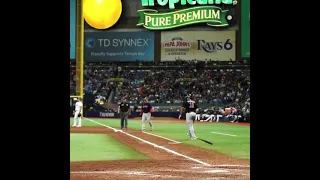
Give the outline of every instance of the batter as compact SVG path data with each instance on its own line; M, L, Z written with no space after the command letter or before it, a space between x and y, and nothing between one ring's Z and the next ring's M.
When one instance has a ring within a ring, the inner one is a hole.
M143 104L141 110L140 117L142 114L142 132L145 132L145 121L148 121L150 128L151 132L153 130L152 125L151 119L152 107L150 104L149 102L148 104L148 100L146 97L143 101Z
M179 119L180 119L183 112L186 112L186 123L188 127L188 135L191 139L192 140L196 140L197 138L195 134L195 130L194 129L193 124L195 120L196 114L196 109L198 109L198 107L196 103L192 99L192 95L190 95L187 97L187 101L183 103L181 108L180 111Z

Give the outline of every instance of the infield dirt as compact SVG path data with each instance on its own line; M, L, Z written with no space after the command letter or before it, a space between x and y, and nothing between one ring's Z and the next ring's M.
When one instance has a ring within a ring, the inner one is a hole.
M140 131L129 129L125 132L171 150L172 150L189 157L202 161L213 166L208 167L201 164L173 154L148 144L144 143L125 134L117 132L105 127L86 127L76 128L70 127L70 133L92 133L107 134L122 143L150 157L150 160L136 160L114 161L88 162L70 162L70 180L103 180L107 179L118 180L124 180L137 179L141 180L158 179L178 179L191 180L195 179L220 180L226 180L230 179L235 180L250 180L250 160L243 160L235 159L219 153L182 144L173 144L168 140L143 133ZM167 121L162 123L184 123L184 121L177 121L175 120L171 122ZM172 118L160 118L163 120L172 120Z

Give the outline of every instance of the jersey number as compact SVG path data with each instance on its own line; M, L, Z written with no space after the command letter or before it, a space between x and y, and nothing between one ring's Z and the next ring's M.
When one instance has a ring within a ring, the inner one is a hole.
M194 102L188 102L189 104L189 108L194 108Z

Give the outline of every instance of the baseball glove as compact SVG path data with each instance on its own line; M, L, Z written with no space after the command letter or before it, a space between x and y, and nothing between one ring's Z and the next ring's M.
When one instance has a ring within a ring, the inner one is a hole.
M80 114L79 112L78 117L81 117L81 113Z

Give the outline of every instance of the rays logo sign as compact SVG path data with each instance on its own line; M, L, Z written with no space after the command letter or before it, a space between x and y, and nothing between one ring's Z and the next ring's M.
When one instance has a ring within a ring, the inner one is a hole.
M141 0L142 6L146 8L137 11L140 18L137 26L142 26L147 29L152 30L162 30L171 29L175 28L194 24L205 23L209 26L221 27L225 27L229 26L228 21L232 19L232 16L228 14L229 10L220 8L221 5L236 5L238 0ZM157 4L161 6L168 6L171 12L159 12L154 9L146 9L149 7L155 7L155 1L157 1ZM179 2L183 6L189 4L195 7L192 7L180 10L175 10L176 6Z

